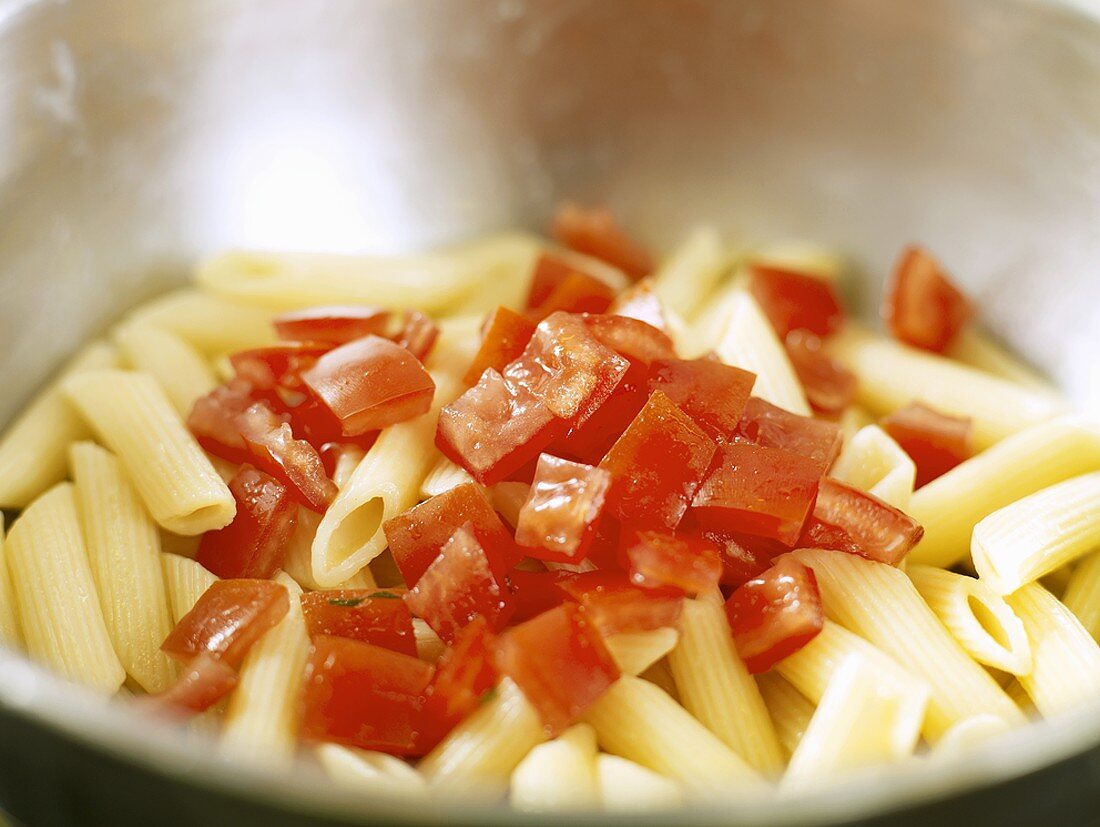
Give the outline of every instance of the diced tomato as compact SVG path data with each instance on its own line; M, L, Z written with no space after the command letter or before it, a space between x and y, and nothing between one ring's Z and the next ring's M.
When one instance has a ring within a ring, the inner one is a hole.
M557 283L543 302L531 310L530 314L536 321L559 311L570 313L603 313L610 305L614 296L613 290L602 280L571 268L561 281Z
M436 665L436 671L429 690L428 710L440 723L440 737L476 710L496 684L498 676L494 657L497 639L485 620L479 617L461 630L455 640L445 651Z
M665 531L642 531L627 535L621 551L624 565L633 584L649 588L668 588L692 595L709 592L717 587L723 569L714 546L687 536L681 536Z
M819 464L805 456L781 449L747 443L733 443L722 448L708 477L701 486L692 503L694 517L705 527L773 539L790 547L797 543L803 525L812 509L822 473Z
M599 341L628 359L648 365L654 360L675 358L676 354L671 338L660 329L644 321L622 315L601 315L585 314L584 319L585 323Z
M828 282L820 278L795 272L759 265L749 267L749 290L760 305L781 339L793 330L802 329L807 330L819 336L826 336L838 329L844 320L844 314L839 297Z
M180 621L162 644L162 651L179 660L186 661L203 652L209 653L236 667L254 643L285 616L289 609L289 599L286 587L268 580L246 579L216 580L203 594L192 608Z
M426 750L424 735L430 724L425 709L433 667L417 658L349 638L320 636L315 638L306 666L302 700L301 737L308 740L333 742L405 756L420 755Z
M683 607L683 595L672 589L642 587L631 583L624 572L600 570L561 578L559 588L573 600L580 604L590 617L594 626L605 636L628 631L647 631L677 624Z
M576 603L567 603L510 629L501 636L498 652L498 662L501 672L511 677L538 711L548 734L556 734L571 724L619 678L619 670L597 630L592 626L583 610Z
M411 611L426 622L445 641L453 641L460 630L479 616L484 617L492 630L499 630L505 626L512 610L511 598L503 578L495 572L488 556L470 524L456 530L443 547L439 555L424 572L404 598Z
M604 469L572 462L544 453L540 458L529 497L520 512L515 538L527 555L539 559L574 563L584 558L603 508L611 482L611 474Z
M510 621L518 624L559 605L566 599L566 593L559 584L573 576L568 572L546 571L525 571L517 569L509 573L507 577L510 589L514 611Z
M730 533L703 529L699 533L700 538L711 543L717 550L722 569L720 581L723 586L737 587L759 575L772 565L772 555L766 547L766 543L761 543L759 539ZM786 547L780 545L774 550L779 553L785 551Z
M750 397L736 433L741 439L768 447L781 448L813 459L823 473L831 466L840 452L843 438L842 432L838 424L791 413L756 397Z
M781 558L774 566L735 590L725 605L737 650L750 673L757 674L767 671L777 662L797 652L813 639L823 628L824 616L816 578L812 570L791 559Z
M644 363L631 361L628 370L611 395L589 419L550 446L552 452L576 459L587 464L598 464L646 404L649 394L647 387L648 370Z
M924 535L923 527L903 512L869 493L836 479L825 477L821 482L814 510L803 534L802 545L858 554L872 560L896 566Z
M567 247L610 263L636 280L647 275L654 269L654 260L650 253L621 230L609 209L601 207L587 208L575 203L566 203L558 209L552 221L551 236Z
M311 392L340 420L344 436L353 436L376 430L423 414L430 408L435 386L431 377L417 358L402 346L377 336L367 336L337 348L327 353L311 368L301 375Z
M815 410L825 414L839 414L851 404L856 394L857 380L854 374L826 355L821 346L821 340L815 335L803 330L795 330L788 334L785 341L785 348L808 400Z
M941 353L956 335L972 318L975 311L973 305L944 272L937 260L920 247L910 246L903 251L895 267L883 306L883 315L892 334L896 339L916 347Z
M325 474L324 465L316 449L306 441L294 438L291 426L275 414L267 403L261 402L253 405L236 419L236 424L254 462L286 486L301 504L315 511L323 512L337 493L336 485Z
M488 556L494 572L501 573L511 567L519 558L510 534L476 483L465 483L433 497L385 522L383 528L391 554L406 583L414 586L438 556L447 542L462 526L469 526Z
M391 315L388 310L373 307L346 305L342 306L318 306L284 313L274 319L274 326L279 339L301 342L322 342L334 345L343 344L368 335L385 335Z
M702 430L718 443L729 442L737 430L750 396L751 390L756 378L755 374L711 359L702 358L690 360L666 359L654 361L650 367L648 386L651 391L660 390L676 405L696 422Z
M207 652L200 652L188 662L172 685L166 690L149 698L157 707L180 713L201 713L230 693L238 683L238 673L229 665Z
M637 283L620 294L612 303L607 312L614 315L628 317L640 320L667 334L668 326L663 305L653 288L652 280L647 278Z
M310 636L325 635L351 638L412 656L417 654L416 641L413 631L411 614L400 593L384 590L369 589L365 590L337 590L308 592L302 595L301 604Z
M594 278L590 274L584 273L572 265L557 257L545 254L541 254L536 262L531 284L525 306L529 310L538 310L544 305L557 288L574 274L579 273L587 278ZM539 318L549 314L534 312L534 317ZM610 288L600 280L607 290L607 296L611 297ZM594 288L594 292L603 293L598 288Z
M950 416L918 403L914 403L893 412L880 421L880 425L913 460L916 466L916 487L921 487L942 475L973 455L972 432L972 421L968 418Z
M438 338L440 332L438 327L430 317L417 311L407 311L404 316L402 329L392 338L395 343L409 351L416 359L422 363L426 360Z
M330 348L326 345L303 343L293 343L237 352L230 356L230 361L238 378L246 380L256 389L269 390L280 388L297 391L303 388L302 373L312 367Z
M489 317L483 333L481 345L464 377L465 384L471 386L477 383L485 369L491 368L499 372L509 363L518 358L523 352L535 330L535 325L527 318L501 305Z
M203 534L195 560L221 578L236 578L269 579L283 564L287 546L297 524L298 504L284 485L273 477L245 463L228 484L236 503L236 513L231 523L223 528Z
M607 506L609 512L626 524L636 528L674 528L681 519L706 472L717 446L690 417L673 404L663 392L655 391L645 406L599 464L614 478Z
M201 446L210 453L234 463L244 462L250 455L236 423L237 417L242 414L257 401L251 384L244 379L234 378L224 385L218 387L195 402L187 420L187 426Z

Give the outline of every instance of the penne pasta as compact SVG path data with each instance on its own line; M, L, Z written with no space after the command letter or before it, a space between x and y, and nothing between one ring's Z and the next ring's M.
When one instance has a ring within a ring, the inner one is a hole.
M983 713L961 720L949 728L937 743L931 754L936 758L953 757L966 752L996 736L1008 731L1009 726L1001 716Z
M175 677L176 668L160 648L172 627L161 564L158 530L126 476L119 461L109 452L93 443L77 442L70 448L70 459L83 535L107 630L115 652L127 674L150 694L166 690Z
M174 292L138 307L124 318L123 325L147 325L165 330L178 336L208 357L273 344L278 341L272 323L272 312L225 300L196 290L191 289Z
M113 338L128 366L153 376L162 386L173 406L185 420L195 401L215 388L217 381L213 370L196 350L179 336L168 331L146 324L130 324L121 326L115 330Z
M511 775L510 798L512 806L519 810L531 812L545 812L594 809L600 802L600 791L596 768L597 745L595 732L589 724L580 723L570 727L553 740L535 746L520 762Z
M318 761L332 780L341 786L374 795L422 798L427 796L428 788L423 776L414 768L399 758L385 753L345 747L337 744L326 743L317 746L315 753Z
M446 645L425 621L419 618L413 618L413 628L416 644L418 657L422 660L433 663L437 662L446 649Z
M681 701L667 658L658 661L638 676L657 686L661 689L678 703Z
M106 445L114 451L152 516L161 526L177 534L192 535L223 527L233 519L236 507L229 489L172 408L162 388L149 375L115 370L83 372L69 378L63 385L65 392Z
M844 447L830 471L831 476L864 490L903 511L907 511L914 489L916 470L915 463L896 442L877 425L868 425L861 428L845 441Z
M23 645L23 637L17 605L4 546L4 517L0 511L0 645L15 649L21 649Z
M797 690L792 684L775 672L769 672L757 676L757 682L776 731L780 744L787 759L792 755L806 730L815 710L815 705Z
M944 353L949 358L1023 386L1049 391L1052 385L1031 368L999 345L985 333L973 325L968 325L959 331L948 345Z
M732 258L716 230L706 226L696 228L668 257L660 266L653 276L653 288L663 304L677 315L688 320L692 319L713 292L718 283L730 268Z
M675 628L661 627L653 630L634 632L621 632L608 636L604 642L621 672L630 675L638 675L644 672L667 655L677 645L680 635Z
M751 251L747 256L747 263L788 270L807 275L811 275L832 283L841 281L844 269L844 261L834 250L796 239L765 244Z
M165 585L173 625L177 624L193 607L210 586L219 578L194 560L172 554L161 554L161 561Z
M683 795L680 785L668 778L625 758L601 753L596 758L596 771L602 809L609 812L646 812L677 807L683 803Z
M426 499L445 492L465 483L472 482L473 479L468 472L445 457L440 457L423 481L419 492L421 499Z
M71 483L59 483L29 505L15 522L4 544L28 654L65 677L103 692L114 693L125 681L125 672L113 649L101 608L81 531L74 490Z
M1100 552L1093 552L1088 556L1074 569L1062 596L1062 602L1077 618L1094 639L1100 638Z
M303 589L314 591L326 588L353 589L374 589L377 585L370 568L365 566L346 580L331 587L324 587L316 581L313 575L312 558L312 547L322 515L307 508L301 506L298 510L298 520L287 546L282 568Z
M514 528L517 524L519 513L530 494L530 485L522 482L502 482L492 486L487 490L494 509L500 513L508 524Z

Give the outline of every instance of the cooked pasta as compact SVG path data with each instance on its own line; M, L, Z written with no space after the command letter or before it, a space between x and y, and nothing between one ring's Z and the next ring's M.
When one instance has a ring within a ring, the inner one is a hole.
M841 281L844 269L843 259L834 250L799 240L788 240L762 245L750 251L747 255L748 264L756 264L794 271L798 273L811 275L833 283Z
M790 758L804 734L816 708L814 703L809 700L790 683L776 672L770 672L757 676L757 682L771 718L786 759Z
M654 275L654 290L667 308L688 321L694 317L730 266L731 258L717 231L710 227L698 227L668 257Z
M640 675L675 648L681 634L673 627L661 627L652 630L629 632L620 632L605 638L605 644L622 673L630 675Z
M510 784L512 805L520 811L553 811L594 809L600 802L600 790L596 766L597 748L595 731L587 724L580 723L571 727L552 740L535 746L513 771Z
M178 336L208 357L272 344L277 340L271 323L272 314L268 311L222 299L196 290L181 290L162 297L139 307L125 318L123 325L150 326L162 329Z
M830 470L831 476L865 490L892 505L904 511L908 509L914 488L916 469L914 462L894 440L876 425L868 425L859 429L850 439L846 440L843 449Z
M2 513L0 513L0 644L8 647L18 649L22 648L23 638L20 621L6 555L4 548L4 522Z
M931 755L937 758L952 757L969 750L1008 730L1010 725L1001 717L996 715L982 713L961 720L949 728L938 741Z
M969 326L958 333L945 350L945 354L950 358L1021 385L1049 391L1051 384L1032 369L999 345L985 333Z
M415 769L401 759L386 753L356 749L330 743L317 745L315 752L318 761L333 781L347 788L373 794L414 798L427 797L428 788L423 776Z
M199 599L219 578L194 560L172 554L162 553L161 562L173 623L177 624L195 605Z
M196 399L210 392L217 384L213 371L202 356L182 338L168 331L146 324L128 324L115 329L114 339L128 366L151 375L161 384L173 406L182 417L186 418Z
M672 780L634 762L618 756L601 753L596 758L596 769L602 809L609 812L633 812L658 810L675 807L683 803L682 787Z
M1093 552L1074 569L1062 596L1062 602L1077 618L1094 639L1100 638L1100 552Z
M442 493L465 483L474 481L469 473L445 457L440 457L423 481L420 491L420 496L425 499Z

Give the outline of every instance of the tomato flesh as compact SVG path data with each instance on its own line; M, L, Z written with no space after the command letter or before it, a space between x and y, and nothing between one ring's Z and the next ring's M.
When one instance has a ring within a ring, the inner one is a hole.
M918 488L941 476L973 455L972 434L972 421L968 418L950 416L918 403L914 403L893 412L880 421L880 425L913 460L916 466L915 484Z
M317 512L324 512L337 493L336 486L326 474L322 460L316 449L308 442L294 438L291 426L278 416L266 402L258 402L236 418L236 424L255 464L286 486L301 504Z
M973 305L944 272L937 260L926 251L916 246L910 246L903 251L895 267L882 310L890 332L896 339L916 347L935 352L942 352L957 334L972 318L975 311Z
M663 359L654 361L650 367L648 386L651 391L660 390L685 413L692 418L707 435L720 444L731 441L745 411L756 377L753 373L706 358L689 360Z
M737 438L768 447L779 448L805 456L813 460L823 473L830 467L840 453L843 437L840 427L834 423L792 413L756 397L750 397L737 430Z
M614 315L632 318L640 320L663 332L668 333L668 325L663 305L654 290L651 279L645 279L632 286L618 296L612 303L607 312Z
M422 363L426 360L439 336L440 331L438 327L430 317L417 311L409 311L404 314L403 326L393 338L395 343L412 354L415 359Z
M299 392L303 387L301 373L313 366L329 350L329 346L306 343L292 343L283 345L236 352L229 357L237 378L247 380L255 389L272 390L279 388Z
M587 208L575 203L568 203L561 206L556 212L551 225L551 236L569 248L612 264L634 279L639 279L649 274L654 268L654 259L647 250L624 233L619 227L611 211L604 207Z
M525 305L526 309L536 311L530 315L539 318L549 314L537 312L543 306L558 287L569 278L572 274L580 272L577 268L557 257L542 253L536 261L531 283Z
M698 527L693 527L688 534L701 542L710 544L717 554L721 567L720 584L729 587L737 587L760 574L772 565L772 556L786 552L787 548L781 544L767 541L745 535Z
M631 582L626 572L600 570L562 578L559 582L559 589L583 607L597 629L605 636L623 632L637 632L677 625L683 606L683 594L674 589L642 587Z
M592 416L578 427L572 429L562 438L555 441L550 447L552 451L590 465L598 464L645 405L648 399L647 381L648 369L642 362L631 361L627 371L610 396Z
M568 273L555 285L544 301L530 311L530 315L536 320L544 318L555 312L561 311L569 313L603 313L611 304L614 294L610 287L602 280L570 268Z
M787 270L759 265L749 267L748 287L781 339L785 338L792 330L803 329L820 336L826 336L839 328L844 320L844 313L838 296L829 283L823 279Z
M386 309L361 306L317 306L281 314L274 319L274 327L279 338L287 341L308 342L321 342L333 345L343 344L368 335L385 335L391 315Z
M235 378L195 401L187 419L188 428L202 447L210 453L234 463L244 462L251 455L237 426L237 417L242 414L256 402L252 385L246 380Z
M647 588L670 588L689 595L706 593L717 588L722 572L722 566L715 549L711 544L663 531L639 531L628 536L621 549L624 566L632 583Z
M735 590L726 603L726 610L737 650L750 673L757 674L767 671L777 662L797 652L813 639L823 628L824 616L816 577L811 569L793 560L781 558L774 566Z
M598 341L630 360L648 365L656 359L670 359L676 356L675 348L669 336L660 329L642 320L619 315L586 314L583 318L586 325Z
M507 574L507 578L514 608L511 622L520 623L559 605L566 600L567 594L561 587L562 581L570 579L573 575L569 572L547 571L527 571L516 569Z
M821 340L813 334L803 330L795 330L788 334L785 341L785 348L808 400L813 409L824 414L834 415L842 412L851 405L856 393L857 381L855 375L825 354L821 346Z
M478 618L464 627L436 664L436 671L429 689L428 710L439 725L438 737L442 737L457 724L474 712L497 683L498 675L495 662L496 636L483 618Z
M527 318L505 307L501 306L494 310L487 320L480 347L464 377L465 384L469 386L476 384L485 370L491 368L498 372L521 355L535 330L535 325Z
M897 565L923 536L923 527L903 512L867 492L830 477L823 477L813 513L805 529L801 545L858 554L866 558L891 565Z
M574 563L583 559L594 535L596 524L602 512L611 483L611 474L604 469L572 462L544 453L539 460L529 497L521 509L515 535L516 542L523 547L526 554L537 559Z
M366 590L331 590L310 592L302 595L301 604L310 637L321 635L351 638L412 656L417 656L416 640L413 631L411 613L398 593L385 590L370 589Z
M207 652L200 652L183 667L179 676L167 690L150 698L159 707L182 713L200 713L208 709L232 691L238 683L238 673L229 665Z

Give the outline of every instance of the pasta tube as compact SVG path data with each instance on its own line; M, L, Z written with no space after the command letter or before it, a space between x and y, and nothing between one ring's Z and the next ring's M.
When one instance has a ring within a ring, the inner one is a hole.
M776 672L770 672L757 676L757 682L775 728L780 743L787 758L793 753L806 730L815 710L815 705L802 694L790 683Z
M129 366L153 376L162 386L176 411L184 418L188 416L196 399L210 392L218 384L213 371L201 355L183 339L173 333L149 325L129 324L116 329L114 339Z
M402 759L385 753L349 748L337 744L325 743L318 746L315 752L318 761L332 780L341 786L377 795L422 798L427 796L428 788L422 775Z
M1062 599L1063 603L1077 618L1094 639L1100 638L1100 552L1093 552L1075 568L1065 589Z
M0 645L5 645L12 648L22 648L23 638L17 605L4 546L4 517L0 511Z
M597 745L595 732L590 725L582 723L571 727L552 740L535 746L513 771L511 778L511 803L514 808L524 811L553 811L594 809L601 800L596 768Z
M440 457L423 481L420 491L421 498L426 499L445 492L465 483L472 482L473 478L462 468L445 457Z
M650 668L653 664L665 657L676 646L680 636L676 628L666 627L638 632L620 632L605 638L604 643L622 673L630 675L638 675Z
M680 785L670 779L636 763L620 757L601 753L596 758L596 768L602 808L610 812L647 812L676 807L682 804L683 797Z
M177 624L195 605L199 599L214 582L220 579L194 560L172 554L161 554L161 562L173 625Z
M156 327L177 335L208 357L273 344L278 341L272 323L273 314L269 311L232 302L191 289L168 294L139 307L129 314L123 322L125 326L136 325Z
M730 267L731 258L718 233L711 227L697 227L669 256L660 266L653 277L653 288L660 300L666 307L685 319L691 319L698 311Z
M856 432L846 443L830 471L831 476L864 490L903 511L907 511L914 489L916 471L914 462L897 443L876 425L867 425Z
M968 325L956 334L946 348L945 355L949 358L1015 383L1019 385L1047 391L1051 390L1050 383L1016 357L996 343L986 334L972 325Z

